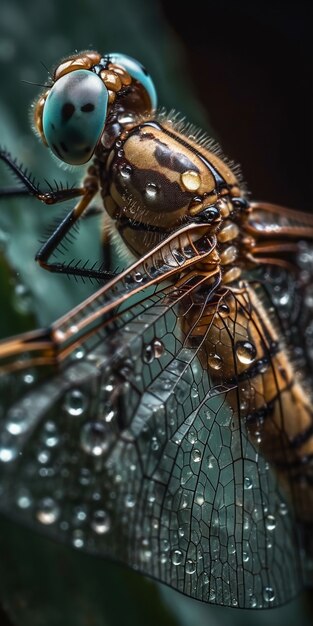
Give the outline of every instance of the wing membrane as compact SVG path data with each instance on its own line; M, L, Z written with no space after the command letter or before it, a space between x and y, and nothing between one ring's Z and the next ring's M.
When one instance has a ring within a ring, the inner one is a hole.
M243 338L254 323L255 304L245 289L245 307L236 293L219 291L217 278L190 274L176 287L153 287L153 294L141 293L139 301L127 300L127 308L105 312L95 332L80 337L80 344L73 343L65 358L30 367L30 360L9 375L4 372L1 383L6 406L1 421L1 511L54 537L84 550L122 562L194 598L229 606L264 607L281 604L296 594L302 583L302 564L300 560L300 539L290 491L263 450L254 426L249 424L245 405L247 388L252 399L253 382L247 387L236 369L235 340L238 333ZM225 325L229 336L228 369L209 375L205 361L210 355L210 345L218 345L216 333L217 320ZM268 350L268 338L259 326L260 350ZM228 313L227 324L221 313L231 306L229 298L234 302L236 314ZM256 408L251 399L250 413Z

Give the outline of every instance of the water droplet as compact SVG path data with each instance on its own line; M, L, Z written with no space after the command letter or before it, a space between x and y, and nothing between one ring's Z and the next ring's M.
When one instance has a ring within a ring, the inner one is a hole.
M192 451L191 456L193 461L197 463L201 461L202 456L200 450L196 449Z
M176 549L176 550L173 551L172 556L172 564L176 566L181 564L183 559L183 554L181 550Z
M17 451L15 448L11 448L7 447L3 446L5 447L0 448L0 461L6 463L10 462L15 459L17 455Z
M21 284L16 284L14 292L14 307L16 311L22 314L26 314L31 312L32 308L32 300L31 293L25 285Z
M32 499L31 498L27 492L23 492L21 493L20 493L17 499L17 506L22 509L25 510L31 507L32 503Z
M89 469L87 468L81 468L79 479L79 483L83 486L87 486L90 484L91 480L91 473Z
M181 478L180 482L182 486L186 484L194 474L191 468L185 466L181 474Z
M209 595L209 600L210 602L214 602L216 599L216 593L214 589L211 589Z
M173 442L178 446L180 446L182 442L182 435L179 433L175 433L173 437Z
M50 452L47 450L43 450L38 453L37 458L39 463L44 464L48 463L50 459Z
M251 595L249 599L249 604L250 608L255 608L257 605L257 600L255 596L253 595Z
M232 555L236 553L236 545L234 541L230 539L228 542L227 549L229 555Z
M41 523L45 525L49 525L55 523L59 516L60 510L58 506L54 500L50 497L46 497L39 502L38 507L36 514L37 520Z
M109 411L105 414L104 419L106 423L111 423L115 417L115 413L112 409L111 411Z
M83 427L81 433L81 446L84 451L88 454L90 454L96 457L100 456L107 450L108 446L107 429L104 423L97 421L92 422L87 422Z
M186 170L185 172L181 173L181 180L182 184L187 191L192 192L196 192L199 188L201 184L201 177L198 172L191 170Z
M26 373L23 378L23 380L26 385L30 385L34 383L35 378L34 374L30 373Z
M190 559L189 558L186 562L186 567L185 569L187 574L191 575L191 574L195 573L196 569L196 565L194 561Z
M76 506L73 512L73 520L75 525L84 523L87 518L87 509L81 506L78 506L77 508Z
M197 435L195 431L193 430L192 430L188 432L187 438L189 442L193 445L196 443L197 439Z
M236 355L239 361L244 364L249 364L253 362L255 360L257 353L256 349L254 345L248 341L237 341L235 347Z
M203 419L207 422L207 421L211 421L213 415L209 409L205 409L203 413L202 414Z
M43 478L55 476L55 469L51 467L47 468L48 467L41 467L38 472L39 476Z
M140 554L141 560L145 562L150 560L152 557L152 553L151 549L147 548L141 550ZM161 555L161 563L163 562L164 564L164 555ZM144 542L143 543L145 546ZM166 561L166 558L165 559Z
M181 508L184 509L188 509L186 508L190 507L190 502L187 494L184 493L183 497L181 501Z
M195 502L200 506L202 506L203 505L205 501L203 495L197 495L195 498Z
M230 307L225 303L223 303L219 305L218 311L219 315L224 318L228 316L230 313Z
M193 399L197 399L199 395L199 393L198 389L194 384L191 389L191 393L190 394Z
M52 433L56 433L56 426L54 422L49 420L49 421L46 422L44 426L45 431L50 434Z
M243 562L248 562L250 557L249 558L249 554L247 552L243 552Z
M217 354L213 354L215 355L209 355L208 360L208 364L211 369L217 370L221 369L221 368L223 364L223 359Z
M162 382L163 389L166 391L170 391L172 388L172 381L169 377L168 379L164 379ZM181 387L178 386L177 392L177 396L180 396L181 394Z
M266 520L266 526L267 530L272 531L275 529L276 525L276 520L274 516L272 515L267 515Z
M169 551L170 547L170 543L169 543L168 539L163 539L162 542L162 548L164 552L165 552Z
M272 587L266 587L263 591L263 597L266 602L273 602L275 599L275 594Z
M216 462L217 462L215 457L212 455L208 457L208 469L214 469L215 465L216 467Z
M74 529L72 540L73 546L78 549L79 549L83 548L84 544L84 534L82 530L78 529L76 529L75 531Z
M252 481L249 477L245 477L244 480L244 488L245 490L249 490L252 489L253 483L252 485Z
M125 498L125 506L128 508L133 508L135 506L136 502L136 501L135 497L131 494L127 494Z
M131 167L132 166L127 165L126 166L122 166L120 169L120 175L125 181L130 179L132 170Z
M134 114L128 112L124 112L124 111L118 115L118 122L123 125L124 124L130 124L134 122ZM115 144L116 146L118 142L115 142ZM119 144L122 145L122 144L123 143Z
M143 361L148 364L152 363L155 357L154 356L153 348L151 344L149 344L145 346L143 352Z
M25 418L25 412L22 410L17 408L10 411L10 419L6 425L6 429L12 436L17 436L26 431L28 426L28 422Z
M165 347L164 349L164 344L158 339L154 339L152 343L153 343L153 347L154 353L155 358L160 358L164 353Z
M135 282L139 283L142 282L143 278L143 274L142 273L138 271L139 272L135 272L134 277Z
M84 348L80 347L78 347L74 349L71 355L71 359L74 360L78 360L76 361L83 359L85 355L85 351Z
M157 437L153 436L151 440L151 448L153 451L157 451L159 448L159 443Z
M281 294L279 298L278 299L278 304L282 305L280 306L285 306L289 303L290 299L290 294L288 292L284 292L286 293Z
M56 446L59 442L59 438L55 435L50 435L52 436L48 436L45 440L45 444L50 448L52 448Z
M74 416L79 416L83 414L86 408L87 404L86 396L78 389L71 389L66 393L63 406L65 410L69 415Z
M164 351L164 347L163 343L159 340L158 339L154 339L151 343L144 346L143 353L143 358L144 362L149 364L153 362L155 358L159 358L163 355Z
M110 529L111 523L110 525L110 520L108 514L103 510L98 510L94 512L93 517L91 524L93 530L98 534L103 534L107 533Z
M288 508L285 502L281 502L279 505L279 514L283 516L285 516L288 512Z
M145 196L148 201L153 201L157 199L158 194L159 190L156 184L152 183L147 183L145 187Z

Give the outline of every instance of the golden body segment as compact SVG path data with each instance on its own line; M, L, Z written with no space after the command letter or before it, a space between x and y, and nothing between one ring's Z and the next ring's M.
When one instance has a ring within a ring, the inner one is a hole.
M235 175L217 154L221 151L215 146L215 152L199 145L196 151L196 141L177 130L173 124L163 116L158 123L154 118L145 120L140 124L127 125L126 129L121 133L119 140L108 156L105 179L110 181L107 194L104 183L102 191L105 206L111 216L116 222L117 227L127 246L137 255L145 253L164 238L165 233L185 223L187 219L196 215L225 195L231 198L239 195L239 183ZM223 231L226 240L226 232L225 227Z

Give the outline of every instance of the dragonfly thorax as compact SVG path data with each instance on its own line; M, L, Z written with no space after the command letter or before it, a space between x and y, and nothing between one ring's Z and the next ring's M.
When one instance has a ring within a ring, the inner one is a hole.
M244 206L244 193L238 176L218 153L218 147L211 145L211 151L207 146L196 143L194 136L184 134L171 118L162 114L158 117L146 116L145 120L132 121L122 126L120 134L110 150L105 164L101 163L104 172L100 175L104 205L111 218L115 220L119 232L126 244L135 255L140 255L149 251L171 232L187 222L207 223L211 227L211 232L220 231L222 262L226 264L234 261L234 251L228 250L229 242L238 236L238 228L235 223L229 221L230 216L239 212L232 199L241 199Z

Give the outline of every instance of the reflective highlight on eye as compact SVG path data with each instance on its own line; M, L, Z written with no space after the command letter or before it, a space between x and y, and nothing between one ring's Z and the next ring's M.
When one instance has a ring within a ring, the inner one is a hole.
M153 82L149 74L143 65L139 62L133 58L127 55L120 53L110 53L109 57L111 62L121 66L126 69L128 73L140 83L144 87L148 94L151 102L152 109L156 109L157 105L157 96L155 87Z
M79 165L88 161L92 156L105 124L108 99L108 92L101 79L89 70L77 70L61 77L53 86L46 100L43 111L43 130L47 143L56 156L65 162L74 165Z

